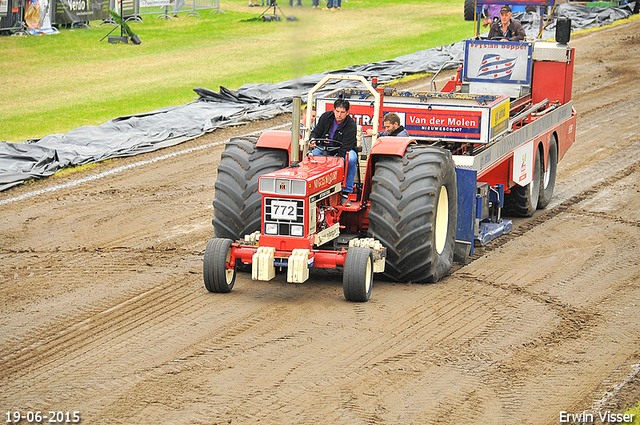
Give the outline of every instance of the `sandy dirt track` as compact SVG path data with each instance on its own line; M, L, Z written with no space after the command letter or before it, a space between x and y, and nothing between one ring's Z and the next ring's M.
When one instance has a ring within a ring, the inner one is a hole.
M593 412L596 424L602 412L620 413L640 396L640 28L640 20L572 38L576 53L574 104L579 113L576 142L560 163L555 195L549 208L517 223L513 232L479 251L475 260L435 285L375 283L371 301L360 305L343 300L341 273L316 271L305 285L290 285L282 274L270 283L250 281L250 276L241 273L231 294L208 294L202 282L202 253L211 233L213 187L224 142L230 137L288 123L288 116L221 131L160 152L109 162L93 169L0 193L0 406L3 422L7 411L78 411L84 424L558 424L561 413ZM15 198L42 189L38 196Z

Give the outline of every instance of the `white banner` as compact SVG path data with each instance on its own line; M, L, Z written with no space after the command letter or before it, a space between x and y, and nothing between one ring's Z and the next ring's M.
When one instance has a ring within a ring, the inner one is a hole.
M140 7L148 7L163 6L167 6L174 2L171 0L139 0L139 3Z
M515 183L521 186L525 186L533 180L533 156L534 152L533 149L534 143L531 141L515 150L513 156L513 161L512 178Z
M481 41L467 40L466 47L466 66L464 72L469 81L494 82L520 84L530 84L531 58L531 43L509 42Z

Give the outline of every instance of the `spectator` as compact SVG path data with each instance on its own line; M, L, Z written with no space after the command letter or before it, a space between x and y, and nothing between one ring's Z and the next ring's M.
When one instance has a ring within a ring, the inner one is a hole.
M410 137L407 131L401 124L399 116L395 113L392 112L385 115L383 121L383 125L385 130L378 131L378 137L386 136L405 137ZM365 131L365 136L369 137L373 135L372 128Z
M316 108L316 107L312 105L311 108L311 120L310 129L312 132L315 127L316 113L317 115ZM308 109L306 106L302 111L301 116L301 128L305 130L306 122L306 116Z
M337 2L337 0L327 0L327 4L325 8L322 9L324 10L336 10Z
M499 21L500 17L500 10L504 4L491 4L489 5L485 5L483 9L483 13L482 14L484 18L483 21L483 27L487 27L493 23Z
M304 136L304 130L306 130L306 116L308 109L306 106L302 109L301 113L300 134L301 140ZM308 130L312 131L315 127L316 113L316 107L312 105L311 110L311 118L310 129ZM293 126L292 129L293 131Z
M249 0L248 6L250 7L254 7L255 5L255 7L259 6L258 2L257 0L251 1L253 0Z
M500 8L500 21L492 24L488 36L488 40L515 41L521 41L526 38L526 34L521 24L517 21L511 19L512 15L510 6L505 5Z
M334 107L333 111L328 111L322 114L318 120L317 124L310 134L310 147L314 149L310 152L314 155L326 155L327 153L319 148L315 147L315 139L327 139L334 140L341 143L339 150L332 155L346 158L348 164L345 184L342 189L342 203L348 202L348 194L352 193L355 179L357 155L355 151L356 143L357 126L353 119L349 114L350 103L345 99L339 98L334 103Z
M173 10L173 17L177 17L177 14L180 9L185 5L185 0L176 0Z

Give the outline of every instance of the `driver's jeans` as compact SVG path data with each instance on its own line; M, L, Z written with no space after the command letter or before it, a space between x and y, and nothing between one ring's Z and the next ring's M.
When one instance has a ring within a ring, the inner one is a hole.
M355 179L356 171L357 154L353 149L348 152L348 165L346 179L345 184L342 189L343 192L348 193L352 193ZM324 151L318 148L314 148L311 152L314 156L322 156L324 153Z

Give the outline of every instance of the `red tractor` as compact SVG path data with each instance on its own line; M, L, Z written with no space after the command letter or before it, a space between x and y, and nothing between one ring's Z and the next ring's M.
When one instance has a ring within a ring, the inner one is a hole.
M375 88L362 77L327 76L310 91L307 105L316 105L319 113L332 108L333 97L314 99L314 94L330 80L358 80L367 90L343 89L339 94L350 99L352 115L363 129L372 128L374 136L370 140L359 136L358 169L355 187L347 203L341 203L341 186L346 174L342 157L308 155L308 131L301 140L299 131L267 131L257 140L250 138L231 138L222 156L214 191L214 236L205 249L203 272L205 287L212 292L229 292L233 288L237 270L251 270L252 280L271 280L278 270L286 270L288 283L301 283L309 279L309 268L343 268L343 289L346 300L362 302L370 298L374 273L382 273L393 281L436 282L448 274L454 261L466 262L476 244L484 244L512 228L511 221L502 219L502 208L516 215L531 215L538 208L545 208L552 196L557 163L575 140L576 113L570 100L574 50L567 45L539 42L499 42L468 39L464 65L443 90L418 93ZM498 53L521 66L513 68L508 80L485 75L482 60ZM375 137L384 113L398 113L411 137ZM295 100L293 121L295 129L300 122L300 99ZM306 128L312 126L308 114Z

